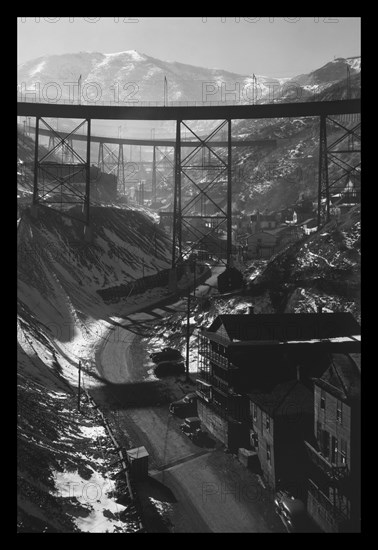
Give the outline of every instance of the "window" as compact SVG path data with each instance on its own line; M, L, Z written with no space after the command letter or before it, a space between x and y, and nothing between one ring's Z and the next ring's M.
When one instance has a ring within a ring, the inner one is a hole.
M270 432L270 418L268 414L266 414L266 419L265 426L267 431Z
M341 401L337 401L337 408L336 415L336 419L338 423L342 424L342 403Z
M255 448L256 450L258 447L258 434L252 431L250 433L250 438L251 446Z
M321 410L325 410L325 393L322 389L320 395L320 408Z
M318 443L320 444L321 440L322 432L322 426L321 422L317 421L316 426L316 434Z
M327 458L329 457L330 447L330 433L325 430L323 430L322 437L322 451L323 455Z
M267 461L270 465L271 461L271 449L269 444L267 444Z
M333 464L337 464L338 445L338 441L336 437L332 436L332 438L331 443L332 441L331 448L331 461Z
M340 448L341 454L341 463L342 465L346 465L347 463L347 442L343 439L341 438L340 444L341 450Z

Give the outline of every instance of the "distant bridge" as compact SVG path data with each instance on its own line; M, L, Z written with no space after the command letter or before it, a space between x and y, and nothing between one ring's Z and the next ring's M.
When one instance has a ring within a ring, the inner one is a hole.
M149 146L171 147L175 147L176 143L175 139L158 138L150 139L141 139L114 137L91 135L91 142L122 145ZM276 146L276 139L252 140L239 140L241 139L232 141L232 147L265 146ZM70 139L80 141L87 141L87 135L83 134L72 134L68 132L62 132L57 130L56 132L64 139ZM229 141L221 140L216 141L207 141L208 145L222 147L227 147ZM181 140L181 146L191 148L198 147L198 141L191 141ZM39 135L52 136L53 132L50 130L40 128L38 131ZM27 130L32 133L35 133L35 127L31 127ZM203 138L205 141L206 137Z

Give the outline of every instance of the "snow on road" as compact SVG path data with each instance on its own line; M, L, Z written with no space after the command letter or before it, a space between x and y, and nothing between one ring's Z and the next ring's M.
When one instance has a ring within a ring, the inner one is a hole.
M131 352L131 348L135 340L136 335L125 327L132 328L133 322L137 323L156 319L156 316L146 312L146 309L150 310L154 303L145 303L140 305L140 311L128 314L126 310L122 318L112 318L123 326L110 327L108 332L100 341L96 360L99 373L106 381L116 384L124 384L130 382L135 382L145 380L148 373L147 368L139 364ZM207 280L205 284L200 284L196 289L196 296L206 295L210 292L213 292L216 287L216 277L224 270L224 266L218 266L213 269L212 274ZM152 310L157 313L163 318L177 311L183 312L186 307L186 299L181 299L176 302L167 306L162 309L158 307Z
M259 493L261 488L248 471L238 463L232 466L228 463L232 460L219 449L198 449L179 429L180 420L169 415L167 407L156 404L142 407L136 405L120 411L120 418L124 420L127 431L132 423L135 443L145 445L150 454L150 466L156 469L151 471L150 475L172 490L176 497L174 505L169 505L162 499L148 497L149 501L160 515L169 517L175 532L261 532L280 531L279 523L266 520L266 503L250 497ZM148 367L143 364L143 352L136 347L136 335L126 329L122 321L122 326L112 327L97 354L97 367L100 373L107 381L117 384L123 384L143 381L148 384L146 377ZM187 299L183 299L170 306L158 307L152 310L163 318L171 315L178 311L185 311ZM206 284L200 285L196 290L197 296L214 292L216 278L224 268L216 268ZM138 322L152 317L143 312L127 314L129 323L126 327L131 328L134 321ZM235 485L233 476L237 473L239 495L229 488ZM175 392L179 389L175 381ZM208 461L210 455L215 458Z

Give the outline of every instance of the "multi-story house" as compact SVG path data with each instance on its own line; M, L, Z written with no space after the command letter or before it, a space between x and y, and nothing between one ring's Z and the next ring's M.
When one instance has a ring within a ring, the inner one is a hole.
M274 385L270 391L253 391L248 394L250 401L250 441L251 447L258 455L260 468L267 484L274 489L287 489L292 494L303 499L305 495L303 490L307 474L307 457L304 443L304 439L312 432L314 419L313 392L311 386L307 387L297 379Z
M312 467L309 472L307 505L309 514L325 532L360 531L360 485L361 465L360 436L361 432L360 401L360 364L358 355L351 356L338 354L333 354L331 364L322 376L315 380L314 389L314 429L313 438L306 443Z
M277 226L277 214L273 213L266 213L268 212L260 213L257 209L257 213L251 214L250 218L251 226L251 231L253 234L268 229L275 229Z
M207 330L201 330L198 337L199 353L197 386L198 400L198 414L207 428L231 450L250 446L250 399L248 395L253 391L270 392L273 386L297 378L298 372L302 381L314 377L320 377L329 365L329 355L331 351L340 353L359 352L361 343L353 336L360 335L360 327L350 313L311 313L309 314L271 314L219 315Z

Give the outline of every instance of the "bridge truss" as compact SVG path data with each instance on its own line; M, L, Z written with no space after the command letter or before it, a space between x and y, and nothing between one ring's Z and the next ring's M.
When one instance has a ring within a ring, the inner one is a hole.
M231 120L223 120L204 138L199 136L193 128L186 121L176 121L175 176L173 222L172 267L193 252L202 248L211 249L211 256L215 257L229 265L231 257L232 228L231 221L232 176L231 163ZM185 141L181 141L181 128L187 129L199 145L189 151L185 147ZM226 148L222 144L216 145L216 139L227 125L228 131L228 139Z
M223 257L225 248L225 263L230 266L232 251L231 199L232 193L231 120L294 117L320 117L318 197L318 227L331 218L331 192L343 178L359 172L360 162L355 160L360 151L356 146L360 139L360 121L353 126L335 117L342 115L360 114L360 99L253 105L243 105L138 107L52 104L18 102L18 116L36 117L33 204L44 204L59 205L62 213L66 204L82 204L85 226L89 227L90 183L90 167L91 119L124 120L176 120L176 139L174 143L174 205L172 267L211 234L219 234L221 225L225 243L218 254ZM56 150L59 145L75 159L74 174L69 173L60 176L50 169L48 193L40 188L39 175L49 173L49 164L46 157ZM63 136L51 128L42 117L84 119L70 134ZM51 134L56 140L48 154L39 159L38 138L40 120L48 127ZM199 137L186 121L222 121L208 137ZM185 140L181 139L181 127L187 128L197 142L189 153L185 153ZM335 124L342 134L330 146L327 142L327 127L331 124ZM83 158L73 148L72 143L75 137L86 141L87 158ZM226 143L210 141L221 129L228 129ZM79 172L86 182L82 192L72 186ZM330 181L329 162L338 167L337 175ZM79 137L75 133L86 123L87 135ZM219 190L225 185L222 203L219 199ZM191 246L187 246L188 235L192 236ZM59 201L55 193L58 189L62 195ZM155 183L157 177L155 149ZM206 166L205 159L210 157L211 162ZM345 138L348 147L343 150ZM218 166L211 167L212 162ZM51 182L57 184L53 188Z
M343 193L351 178L356 177L359 181L360 177L361 163L360 157L361 153L360 141L361 143L361 123L359 114L332 116L320 115L319 155L318 186L318 227L331 220L331 193ZM339 131L339 136L330 144L328 144L327 136L330 127ZM360 189L358 184L358 188L352 191L356 201L360 202ZM333 164L334 177L330 179L330 169Z
M42 117L36 117L33 194L33 206L48 206L60 213L84 223L89 227L90 203L90 133L91 123L90 119L86 119L81 122L67 135L63 136L56 130ZM73 135L86 125L87 127L87 136L86 159L73 147ZM40 157L39 138L39 128L41 122L51 132L48 150ZM70 211L73 204L81 207L82 216L77 216ZM61 153L61 162L58 161Z
M125 173L124 152L122 143L116 144L108 144L104 141L99 143L98 156L98 167L100 171L99 174L103 173L116 175L117 179L117 189L119 194L126 194L125 184L126 180Z

